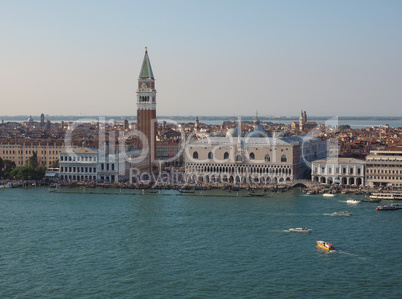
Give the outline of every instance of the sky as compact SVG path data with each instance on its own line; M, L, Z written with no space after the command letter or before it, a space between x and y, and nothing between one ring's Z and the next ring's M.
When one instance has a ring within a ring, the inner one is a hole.
M42 0L0 0L0 115L38 115L42 113L53 115L136 115L136 93L137 83L146 45L156 80L157 98L157 115L244 115L283 116L298 115L301 109L306 110L309 116L402 116L402 1L339 0L335 1L289 0L280 1L258 0L242 1L230 0L170 1Z

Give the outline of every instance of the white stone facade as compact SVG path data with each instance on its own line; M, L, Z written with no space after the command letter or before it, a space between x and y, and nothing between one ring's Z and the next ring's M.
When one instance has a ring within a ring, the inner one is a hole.
M367 185L379 187L380 186L387 186L402 187L402 147L396 147L386 150L380 150L370 151L370 154L366 158L366 177Z
M335 158L327 160L317 160L312 162L312 172L311 176L313 182L319 182L325 184L329 184L338 183L342 185L347 185L349 186L354 185L356 186L365 185L365 161L351 158Z
M191 142L186 145L184 154L186 178L188 182L197 183L205 182L234 183L274 184L292 181L295 179L303 178L307 164L310 155L317 155L321 157L325 156L325 143L318 138L302 136L296 137L285 138L257 137L242 137L238 138L226 137L208 137L197 141ZM303 151L309 157L305 159L301 156ZM312 150L316 147L316 151Z
M79 148L74 148L70 150L67 150L60 152L60 158L59 162L60 166L60 174L59 176L61 180L82 181L93 181L97 180L98 155L98 151L96 150L84 147Z

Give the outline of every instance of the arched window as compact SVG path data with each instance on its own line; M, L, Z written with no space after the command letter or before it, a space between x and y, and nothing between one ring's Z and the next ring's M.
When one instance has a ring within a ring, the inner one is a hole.
M224 154L224 159L229 159L229 154L230 153L226 152Z
M193 154L193 159L198 159L198 152L195 151Z
M242 158L239 154L236 158L236 161L242 161Z
M208 155L208 159L213 159L213 155L212 152L209 152Z
M267 153L267 155L265 155L264 160L266 162L270 162L270 157Z
M287 162L287 158L286 155L282 155L281 158L281 162Z
M256 159L255 158L255 155L252 151L249 155L249 159L252 160Z

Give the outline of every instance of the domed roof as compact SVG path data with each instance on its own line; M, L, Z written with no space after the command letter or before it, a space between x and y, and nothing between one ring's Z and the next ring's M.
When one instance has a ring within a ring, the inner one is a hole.
M239 137L239 134L241 137L241 130L238 128L233 128L229 129L226 133L226 137Z
M263 137L269 137L268 131L267 133L262 127L262 131L261 129L254 131L256 130L252 131L249 131L246 135L246 137L256 137L254 138Z
M28 123L33 123L33 119L31 115L27 120Z
M269 135L267 131L265 130L263 126L259 124L258 120L257 120L254 122L253 131L249 131L246 135L246 137L268 137Z

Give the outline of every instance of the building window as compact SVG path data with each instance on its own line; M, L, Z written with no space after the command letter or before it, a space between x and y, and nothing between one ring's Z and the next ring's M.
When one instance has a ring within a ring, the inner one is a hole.
M287 162L287 158L286 155L282 155L281 158L281 162Z
M264 160L266 162L270 162L270 157L267 153L267 155L265 155Z
M237 155L236 160L236 161L240 162L238 161L242 161L242 157L239 155Z
M252 153L250 153L249 158L250 160L254 160L255 159L255 155L252 151Z
M193 159L198 159L198 152L195 151L193 154Z
M208 159L213 159L213 154L214 153L210 152L208 154Z
M229 159L229 154L230 153L226 152L224 154L224 159Z

